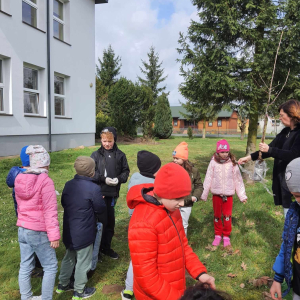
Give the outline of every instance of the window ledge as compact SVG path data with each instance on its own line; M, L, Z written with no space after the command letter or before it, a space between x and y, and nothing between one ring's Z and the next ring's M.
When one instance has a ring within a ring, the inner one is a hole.
M45 116L31 114L24 114L24 117L28 117L39 118L48 118Z
M12 15L7 13L0 9L0 13L2 13L10 17L12 17Z
M0 116L13 116L13 114L9 114L4 112L0 112Z
M59 116L55 116L55 119L67 119L71 120L72 118L71 117Z
M27 22L22 21L22 23L27 25L28 26L37 30L43 33L47 33L46 32L36 27L31 25L32 24L25 23Z
M73 46L72 45L54 36L53 37L53 38L69 46Z

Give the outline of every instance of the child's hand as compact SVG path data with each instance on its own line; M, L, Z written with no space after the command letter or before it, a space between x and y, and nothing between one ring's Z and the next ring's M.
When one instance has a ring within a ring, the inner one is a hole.
M199 282L203 283L207 283L210 287L210 288L214 289L216 288L215 283L215 278L207 274L203 274L199 277L198 281L199 279Z
M273 283L270 289L270 293L272 297L272 299L278 300L282 300L281 295L281 283L274 281L273 282ZM275 294L277 294L277 297L275 297Z
M50 243L50 247L54 248L55 249L59 247L59 240L55 241L53 241Z
M245 199L241 201L244 205L245 204L247 203L247 199Z
M193 202L197 202L197 198L194 196L192 196L192 200Z

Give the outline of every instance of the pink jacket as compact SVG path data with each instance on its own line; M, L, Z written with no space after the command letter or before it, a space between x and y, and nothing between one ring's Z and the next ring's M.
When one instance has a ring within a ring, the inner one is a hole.
M32 174L20 174L16 177L15 184L15 193L18 206L18 215L17 226L36 231L42 231L47 232L47 234L49 241L55 241L60 239L60 235L58 218L57 207L57 200L53 181L47 174L43 173L38 175Z
M247 198L243 181L238 165L233 166L232 162L230 159L226 162L222 164L215 161L213 156L207 170L206 175L203 186L204 186L204 190L202 194L201 199L206 201L210 190L213 195L219 195L232 196L236 192L241 202Z

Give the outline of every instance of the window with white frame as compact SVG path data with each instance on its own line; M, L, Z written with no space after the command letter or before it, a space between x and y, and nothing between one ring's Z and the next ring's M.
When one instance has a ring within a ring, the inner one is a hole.
M213 123L212 122L208 122L208 126L211 127L213 126Z
M53 0L53 31L54 37L55 37L61 40L64 40L64 3L58 0Z
M217 122L217 126L220 127L222 127L222 119L219 119Z
M174 119L173 125L176 126L178 126L178 119Z
M3 89L4 91L3 76L3 64L1 58L0 60L0 112L3 112L4 110L4 94Z
M65 116L65 78L61 76L55 74L54 77L54 91L55 111L55 115L58 116Z
M39 114L39 99L38 78L38 70L30 68L31 67L24 66L23 71L24 103L24 113L27 114Z
M37 4L37 0L23 0L22 3L22 21L34 27L37 27L37 11L38 7Z

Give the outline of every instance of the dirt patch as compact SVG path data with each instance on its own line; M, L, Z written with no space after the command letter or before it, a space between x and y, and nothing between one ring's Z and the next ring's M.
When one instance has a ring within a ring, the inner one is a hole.
M105 294L120 294L121 292L124 288L124 286L115 284L113 285L105 285L102 290L102 293Z
M156 145L161 144L153 139L146 139L142 137L137 137L135 138L123 136L118 136L117 141L118 144L128 145L131 144L147 144ZM101 143L101 139L96 139L95 142L97 143Z

